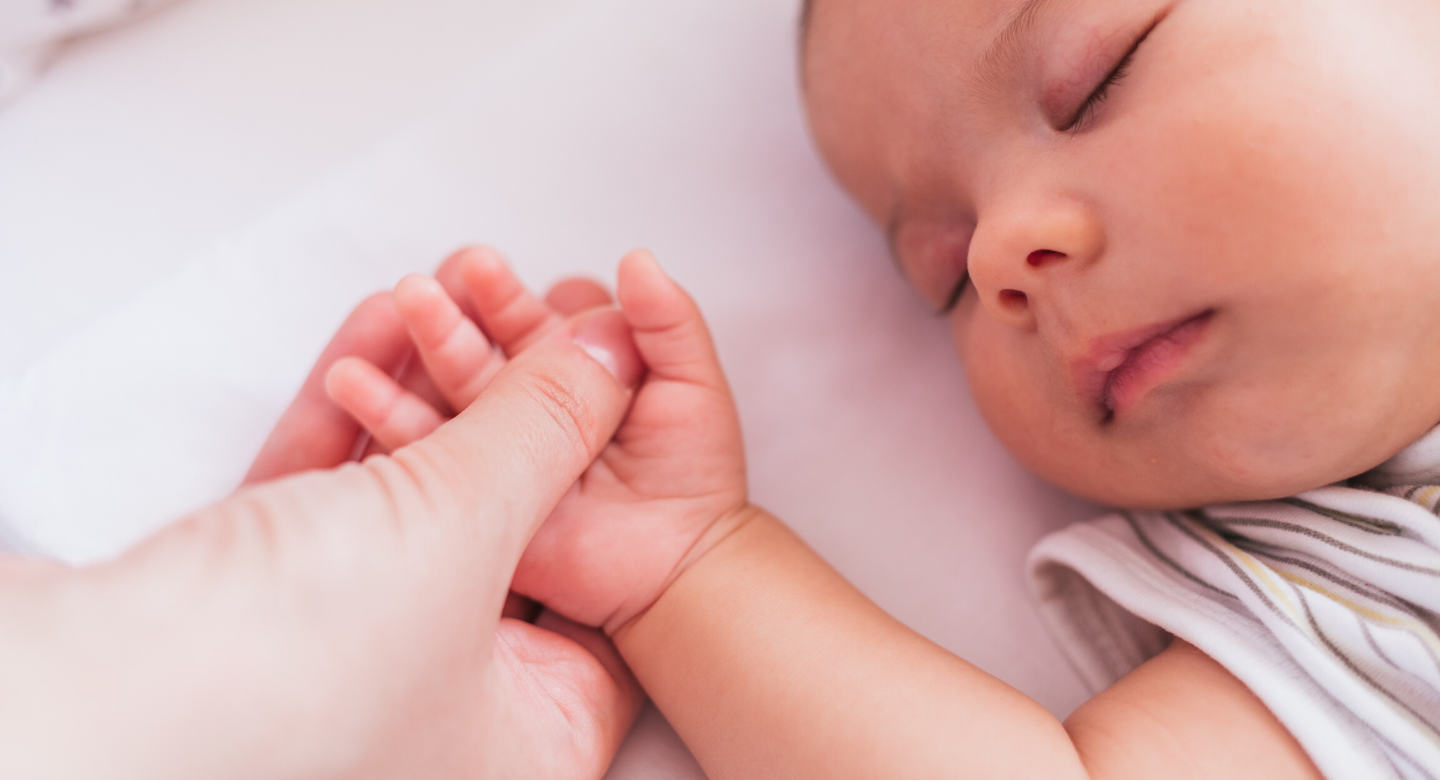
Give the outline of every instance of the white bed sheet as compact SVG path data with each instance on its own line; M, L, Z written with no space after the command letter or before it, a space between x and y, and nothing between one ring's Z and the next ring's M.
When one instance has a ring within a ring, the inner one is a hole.
M0 378L12 378L65 339L164 275L263 216L285 197L321 178L434 109L496 59L579 6L582 0L428 0L420 4L393 0L186 0L152 17L70 44L36 83L0 112Z
M327 336L355 300L410 270L429 268L454 246L479 239L502 247L537 287L574 270L606 278L625 249L650 246L707 311L741 407L755 499L774 510L872 598L912 626L1064 715L1086 695L1038 623L1020 576L1024 552L1045 532L1095 511L1026 475L989 435L971 403L945 330L894 273L878 235L827 178L805 135L793 73L792 0L549 2L518 11L504 3L437 3L423 22L400 0L353 4L370 23L328 36L339 0L192 0L143 27L86 44L0 119L0 529L20 548L79 561L105 557L182 512L228 493ZM700 776L659 715L648 712L610 775L617 778ZM85 122L99 116L125 132L88 138ZM284 29L290 49L251 45ZM415 114L422 122L363 155ZM392 67L410 75L387 88L374 87ZM466 95L445 108L423 109L457 88ZM446 48L489 37L481 53ZM383 49L391 64L366 59Z

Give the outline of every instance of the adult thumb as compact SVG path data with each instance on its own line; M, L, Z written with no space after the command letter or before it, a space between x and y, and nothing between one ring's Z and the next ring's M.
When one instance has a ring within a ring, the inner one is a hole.
M614 308L585 313L537 343L510 362L471 406L426 438L392 454L428 511L401 518L407 533L439 532L451 543L460 543L469 564L496 574L504 587L535 530L610 440L625 414L644 369L624 316Z

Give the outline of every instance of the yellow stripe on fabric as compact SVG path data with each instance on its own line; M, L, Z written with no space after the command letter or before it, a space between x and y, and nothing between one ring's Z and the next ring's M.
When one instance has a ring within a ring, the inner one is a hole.
M1338 594L1324 586L1293 573L1277 570L1278 575L1291 582L1321 595L1348 608L1353 611L1377 622L1398 628L1405 629L1429 645L1436 653L1440 655L1440 641L1426 624L1412 618L1389 615L1365 606Z
M1303 624L1303 614L1297 604L1293 602L1290 594L1282 588L1272 575L1272 570L1243 551L1231 546L1233 553L1256 577L1259 582L1276 597L1277 601L1283 601L1285 607L1297 624Z
M1196 530L1208 537L1216 547L1227 551L1253 573L1256 581L1272 594L1277 603L1277 607L1283 607L1297 626L1305 626L1306 622L1298 605L1292 600L1292 596L1271 576L1269 568L1248 554L1222 538L1204 523L1194 523Z
M1412 498L1413 502L1427 509L1431 509L1437 494L1440 494L1440 486L1429 486L1415 494Z

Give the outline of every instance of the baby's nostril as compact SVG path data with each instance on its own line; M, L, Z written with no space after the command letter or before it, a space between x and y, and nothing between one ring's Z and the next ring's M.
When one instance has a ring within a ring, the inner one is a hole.
M1066 256L1062 253L1051 250L1036 250L1028 255L1027 260L1028 265L1035 267L1040 267L1048 263L1062 259Z
M1022 309L1028 305L1028 300L1026 294L1021 291L1010 289L1000 290L999 296L1001 304L1007 308L1014 309Z

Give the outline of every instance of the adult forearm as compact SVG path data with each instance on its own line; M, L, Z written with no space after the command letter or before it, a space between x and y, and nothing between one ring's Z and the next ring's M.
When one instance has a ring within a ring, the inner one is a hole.
M1050 778L1083 777L1083 770L1063 726L1038 704L900 624L867 599L773 517L757 509L752 518L684 572L648 612L616 634L617 646L648 692L713 778L863 778L1032 776Z

